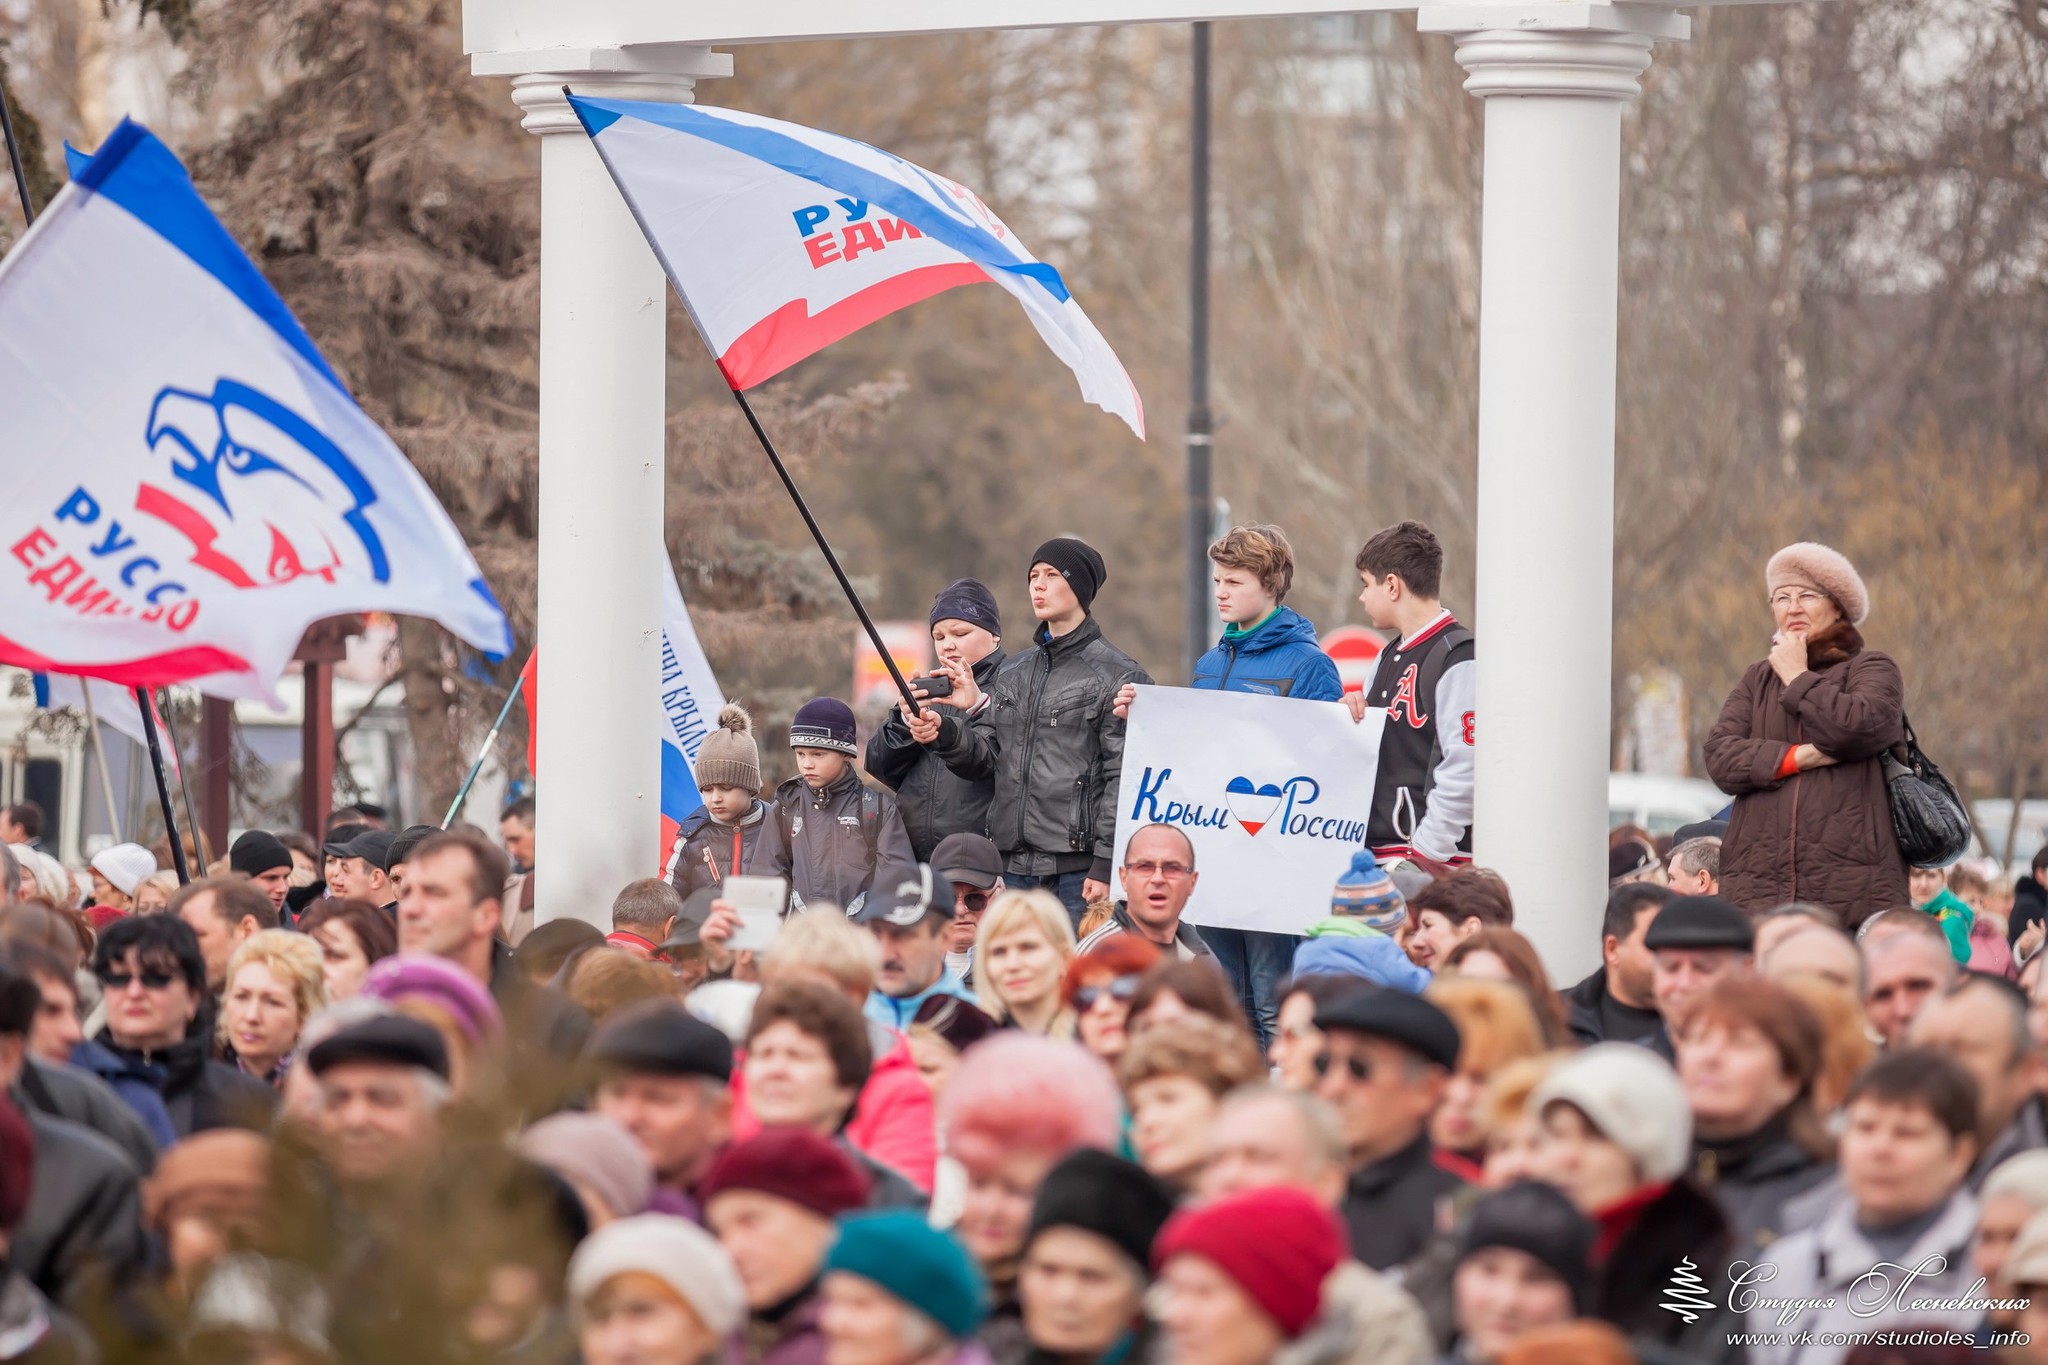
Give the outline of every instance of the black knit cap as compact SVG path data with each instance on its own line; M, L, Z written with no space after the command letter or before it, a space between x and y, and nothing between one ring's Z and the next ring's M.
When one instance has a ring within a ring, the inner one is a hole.
M413 848L428 838L441 832L438 826L426 824L418 824L406 828L394 838L388 849L384 866L387 873L406 862Z
M1175 1195L1162 1182L1140 1167L1095 1148L1081 1148L1059 1161L1045 1177L1035 1199L1025 1244L1026 1248L1040 1233L1054 1227L1073 1227L1099 1236L1119 1248L1140 1268L1149 1266L1153 1242L1175 1210Z
M939 592L934 600L929 623L935 625L942 620L952 619L964 621L996 635L1001 635L999 611L994 594L984 583L972 578L964 578L955 581Z
M1107 579L1106 566L1100 554L1092 547L1077 538L1061 537L1047 541L1036 550L1031 561L1032 565L1044 563L1059 571L1067 580L1084 611L1090 609L1094 599Z
M446 1045L440 1033L429 1024L406 1016L392 1015L375 1017L345 1029L321 1041L311 1049L306 1060L316 1076L344 1063L361 1062L425 1068L445 1080L450 1077L450 1063Z
M805 703L797 710L790 727L790 744L792 748L813 748L829 750L857 757L856 722L852 709L844 702L834 697L819 697Z
M1474 1207L1459 1260L1488 1247L1502 1247L1522 1252L1542 1264L1569 1287L1576 1312L1587 1311L1592 1288L1591 1260L1597 1232L1593 1224L1554 1186L1525 1179L1482 1198Z
M1754 929L1747 917L1730 902L1716 896L1687 896L1671 899L1656 914L1644 936L1644 946L1652 950L1667 948L1733 949L1747 952L1754 948Z
M290 852L276 836L264 830L249 830L235 840L230 849L229 861L232 871L252 877L280 868L288 870L294 866Z
M620 1010L608 1019L589 1044L588 1058L604 1070L677 1076L703 1076L729 1083L733 1068L733 1048L730 1039L718 1029L690 1014L680 1002L673 1000L651 1000Z
M1410 1049L1425 1060L1454 1070L1460 1050L1460 1037L1455 1024L1437 1005L1407 991L1373 986L1344 994L1315 1010L1314 1024L1320 1031L1345 1030L1385 1039Z

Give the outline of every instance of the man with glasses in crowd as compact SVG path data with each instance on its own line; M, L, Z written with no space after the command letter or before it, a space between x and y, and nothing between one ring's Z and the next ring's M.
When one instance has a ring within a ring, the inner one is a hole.
M945 929L945 970L964 985L972 983L975 941L981 918L991 900L1006 889L1002 874L1002 859L992 840L980 834L961 832L944 837L933 851L931 865L936 881L950 887L954 896L954 914Z
M1314 1022L1325 1038L1314 1060L1317 1095L1337 1111L1351 1168L1342 1208L1356 1258L1377 1271L1401 1265L1420 1252L1438 1230L1450 1226L1453 1202L1467 1183L1437 1162L1429 1140L1429 1124L1457 1064L1460 1042L1456 1026L1439 1007L1419 997L1394 988L1361 988L1318 1007Z
M1134 933L1184 960L1214 959L1213 953L1193 927L1180 918L1198 882L1193 845L1183 830L1171 825L1154 823L1136 830L1127 844L1120 873L1126 900L1114 907L1111 919L1080 942L1076 955L1088 952L1109 937L1121 933Z

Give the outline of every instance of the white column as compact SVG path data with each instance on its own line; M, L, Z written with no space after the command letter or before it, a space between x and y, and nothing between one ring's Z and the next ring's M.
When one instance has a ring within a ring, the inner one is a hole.
M537 920L579 916L609 929L610 898L624 883L659 871L659 670L665 402L665 276L561 90L565 84L584 96L688 102L695 78L666 73L584 72L517 75L512 97L525 113L523 126L542 137L542 196L539 472Z
M1469 74L1465 89L1486 100L1482 229L1476 631L1480 639L1474 860L1503 874L1514 894L1517 927L1532 939L1561 987L1599 964L1598 935L1605 899L1611 638L1613 490L1621 118L1650 60L1651 33L1612 29L1609 6L1541 6L1422 11L1422 28L1458 33L1456 58ZM1681 37L1685 18L1663 11L1648 23L1657 36ZM1518 26L1569 17L1588 25L1566 31Z

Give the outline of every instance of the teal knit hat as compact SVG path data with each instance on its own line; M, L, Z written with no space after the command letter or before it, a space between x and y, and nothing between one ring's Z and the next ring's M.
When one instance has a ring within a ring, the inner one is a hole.
M1370 927L1390 936L1396 935L1405 923L1407 916L1405 900L1389 876L1379 865L1370 849L1361 849L1354 854L1350 867L1339 877L1333 892L1331 907L1334 916L1360 920Z
M824 1260L823 1272L841 1271L868 1279L893 1296L932 1319L955 1341L970 1340L989 1314L989 1288L977 1263L951 1234L931 1228L921 1215L900 1210L850 1214L839 1221L839 1235Z

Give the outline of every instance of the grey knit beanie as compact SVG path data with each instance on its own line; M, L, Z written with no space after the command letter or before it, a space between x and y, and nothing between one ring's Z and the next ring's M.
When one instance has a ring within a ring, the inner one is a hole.
M758 748L749 714L737 704L727 704L719 711L717 727L701 742L695 766L695 777L699 789L713 785L737 787L758 794L762 783Z

